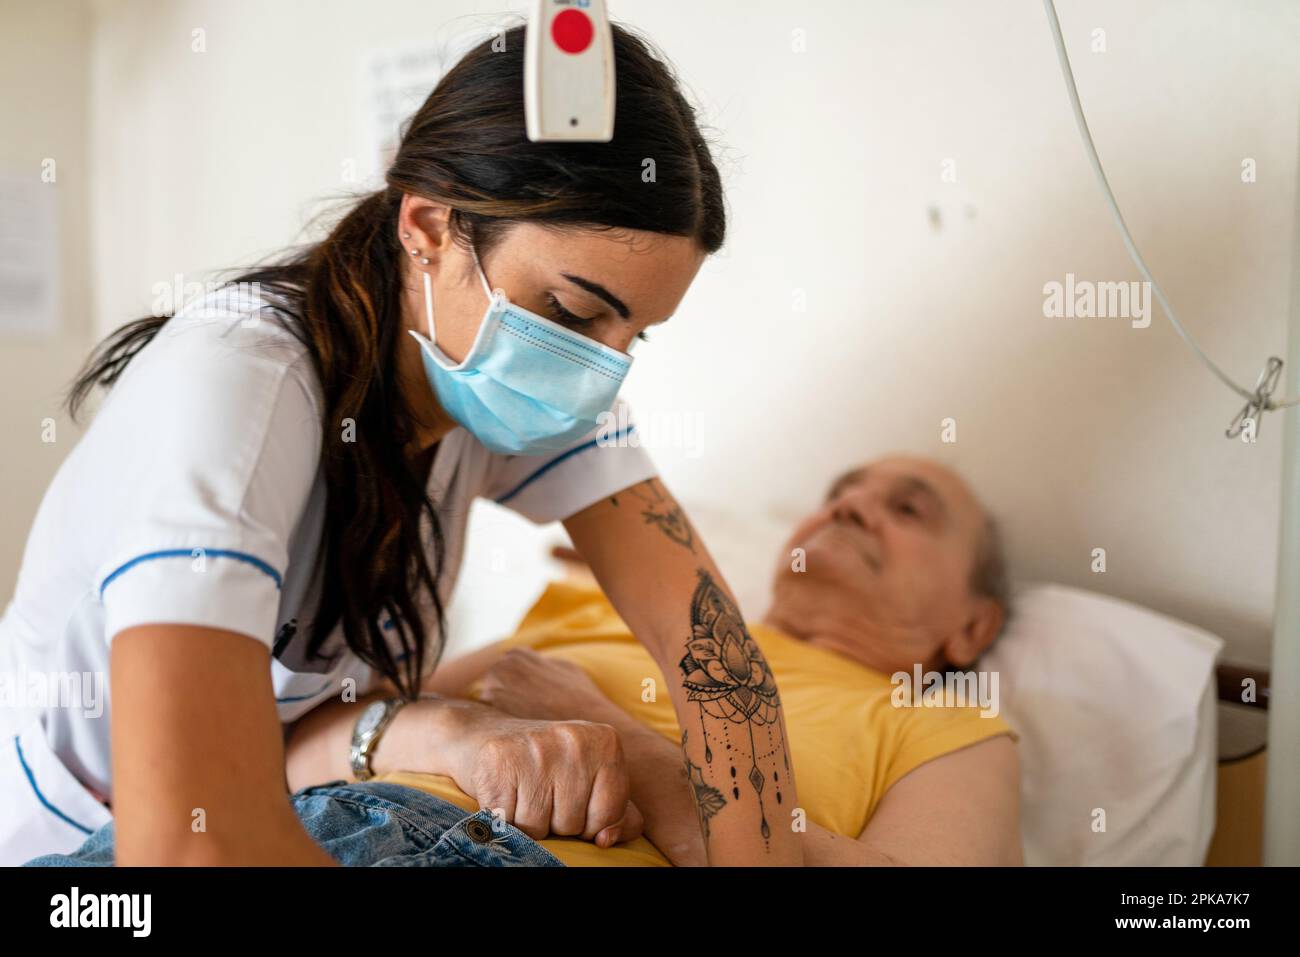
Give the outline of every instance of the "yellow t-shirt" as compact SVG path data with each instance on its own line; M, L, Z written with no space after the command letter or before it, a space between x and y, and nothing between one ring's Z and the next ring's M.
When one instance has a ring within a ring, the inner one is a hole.
M778 685L799 802L809 819L840 835L858 837L886 791L911 770L936 757L1001 734L1017 737L1000 717L983 717L977 708L894 707L890 677L828 650L811 645L760 624L747 626L763 652ZM662 672L598 588L581 582L552 583L524 618L515 634L503 642L507 647L523 645L572 662L583 668L605 695L638 720L676 743L682 735ZM538 842L569 866L667 866L667 860L644 838L606 849L578 839L550 838ZM478 810L476 802L443 776L402 772L382 776L380 780L417 787L472 812ZM647 678L653 680L656 701L644 701Z

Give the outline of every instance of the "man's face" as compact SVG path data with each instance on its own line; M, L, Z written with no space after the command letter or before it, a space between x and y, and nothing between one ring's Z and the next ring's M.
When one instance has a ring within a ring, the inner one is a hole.
M818 613L855 624L847 632L860 635L862 658L879 668L892 663L928 662L968 625L978 600L969 585L984 521L983 509L965 484L949 470L922 458L890 457L848 471L833 482L821 507L797 527L787 544L773 590L778 603L797 595L794 606L815 605ZM795 548L804 549L804 571L793 570L790 555Z

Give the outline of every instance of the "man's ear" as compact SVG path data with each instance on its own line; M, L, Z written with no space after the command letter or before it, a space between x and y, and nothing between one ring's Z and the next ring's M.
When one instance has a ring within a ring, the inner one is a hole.
M955 667L964 668L975 662L997 637L1005 621L1005 610L999 602L987 597L979 597L974 600L968 619L962 629L952 636L944 646L944 655L947 662Z

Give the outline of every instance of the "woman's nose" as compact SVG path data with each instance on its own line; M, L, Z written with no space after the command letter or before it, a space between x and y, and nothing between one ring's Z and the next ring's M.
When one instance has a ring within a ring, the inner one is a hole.
M608 331L602 331L599 335L592 337L602 344L612 349L631 355L634 351L634 345L637 340L635 333L630 334L622 329L613 329Z

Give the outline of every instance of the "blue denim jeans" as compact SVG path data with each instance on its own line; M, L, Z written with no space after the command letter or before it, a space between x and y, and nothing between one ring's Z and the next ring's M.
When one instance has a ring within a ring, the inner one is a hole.
M457 806L419 790L389 783L348 783L340 781L304 789L291 797L295 812L313 840L344 866L429 867L461 866L490 867L564 866L555 856L506 821L496 821L487 809L469 814ZM114 862L113 823L109 823L94 833L74 853L43 855L23 866L112 866Z

